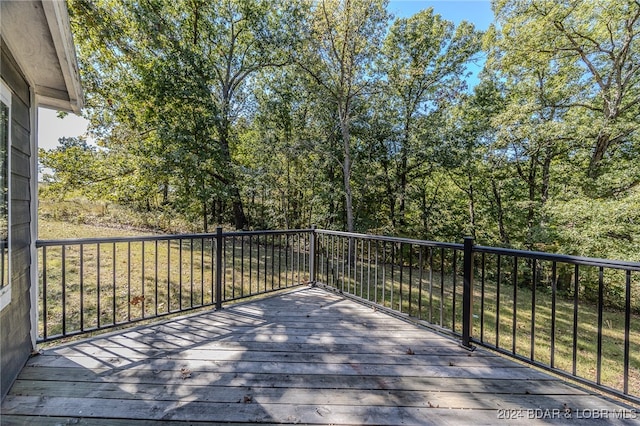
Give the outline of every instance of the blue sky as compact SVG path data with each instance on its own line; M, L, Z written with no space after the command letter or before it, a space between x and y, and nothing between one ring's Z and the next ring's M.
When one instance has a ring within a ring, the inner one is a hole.
M433 7L435 12L444 18L457 24L463 20L471 22L480 30L486 30L493 20L493 16L490 5L490 0L390 0L388 10L398 17L408 17L426 8ZM82 135L86 132L87 122L80 117L71 114L61 120L56 117L56 112L40 108L38 130L39 146L46 149L50 149L56 146L59 138L64 136L69 137ZM470 65L469 70L476 74L481 69L481 65ZM472 77L469 82L472 86L476 80Z
M490 0L390 0L388 10L397 17L409 17L422 10L433 7L435 13L440 15L445 19L453 22L457 25L464 20L473 23L476 29L484 31L488 29L489 25L493 22L493 14ZM474 62L468 65L467 70L473 74L467 79L467 83L470 89L478 83L477 77L484 65L484 56L479 56Z
M477 29L486 30L493 19L490 0L390 0L388 10L398 17L408 17L426 8L433 7L435 12L444 18L457 24L461 21L464 20L474 23Z

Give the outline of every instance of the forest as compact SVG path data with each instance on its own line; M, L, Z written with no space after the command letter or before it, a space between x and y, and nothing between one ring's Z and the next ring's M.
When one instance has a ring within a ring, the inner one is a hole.
M494 24L484 33L465 21L455 26L429 8L407 18L392 17L385 0L69 0L69 8L86 97L85 117L90 121L91 138L62 138L57 148L39 151L41 166L46 169L44 197L60 199L76 194L164 217L184 217L200 232L211 232L217 224L240 229L322 228L458 242L470 234L478 244L640 261L640 0L493 0ZM472 63L484 65L478 79L470 85L469 68Z

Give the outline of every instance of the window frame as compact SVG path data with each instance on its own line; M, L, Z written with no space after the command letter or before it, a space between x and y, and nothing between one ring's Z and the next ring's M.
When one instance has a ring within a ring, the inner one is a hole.
M12 298L11 293L12 282L11 281L11 271L12 267L11 262L12 247L11 240L11 221L12 217L11 208L12 204L11 197L11 157L12 135L12 93L8 85L2 80L0 80L0 102L6 105L8 110L8 115L7 120L8 124L7 135L7 255L6 262L8 263L7 270L6 284L0 288L0 311L10 304Z

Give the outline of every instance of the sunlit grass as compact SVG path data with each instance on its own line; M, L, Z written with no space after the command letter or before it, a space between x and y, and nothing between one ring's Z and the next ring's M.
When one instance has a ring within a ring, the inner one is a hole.
M168 240L81 244L77 243L39 248L39 310L40 318L38 332L44 338L111 326L215 304L218 297L215 291L215 240L209 237L183 239L176 237ZM222 302L253 296L303 283L309 281L308 266L307 240L297 235L271 235L232 237L224 240ZM124 236L119 232L112 232L109 236ZM61 230L66 229L63 223L55 225ZM92 236L87 232L83 237ZM92 231L88 226L84 231ZM101 232L101 227L93 230Z

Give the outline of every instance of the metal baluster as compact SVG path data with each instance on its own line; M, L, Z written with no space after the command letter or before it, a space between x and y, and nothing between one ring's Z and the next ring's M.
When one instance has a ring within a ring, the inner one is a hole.
M374 284L374 303L378 303L378 276L379 264L378 260L379 256L379 243L377 239L375 242L375 263Z
M42 260L43 270L42 277L42 291L43 315L42 313L43 321L43 338L46 340L48 336L47 317L48 319L47 300L48 300L47 293L47 256L47 247L43 245Z
M97 328L101 328L101 298L100 277L101 273L100 272L100 243L97 243L97 279L96 283L97 291Z
M190 237L190 307L192 308L194 305L193 293L194 289L194 241L193 237Z
M117 322L116 313L116 270L117 266L116 261L116 243L113 243L112 246L112 323L114 326Z
M171 263L170 259L171 247L171 242L169 238L167 241L167 313L171 312L171 303L170 305L171 297L171 276L170 271Z
M602 351L602 339L603 317L603 287L604 289L603 280L604 269L601 265L599 268L598 289L598 316L597 325L598 329L597 340L597 353L596 380L597 384L601 384Z
M456 310L457 288L457 250L453 249L452 270L452 274L453 280L452 285L453 289L452 300L452 332L456 330L455 323L456 325Z
M141 317L144 318L146 317L146 306L145 295L146 297L145 288L145 269L146 265L145 258L145 242L143 239L141 246L141 262L142 266L141 281L142 296L141 305L141 309L142 313ZM114 254L115 256L115 251Z
M371 266L371 241L369 238L367 241L367 295L367 300L371 300L370 294Z
M516 342L517 320L517 286L518 264L518 257L514 256L513 275L512 286L513 284L513 306L512 329L512 354L516 354Z
M231 276L232 286L232 299L235 299L236 276L236 239L235 235L233 236L232 237L232 249L231 247L232 253L232 269L231 273L232 277ZM241 291L241 297L242 295L242 289Z
M573 337L572 360L572 374L575 376L577 373L577 350L578 328L578 308L579 302L578 298L579 294L579 268L577 264L574 267L574 301L573 324Z
M180 238L178 239L179 243L179 311L182 311L182 302L183 295L182 291L183 283L183 240L184 239Z
M154 269L155 295L154 293L155 301L155 309L154 307L155 312L155 316L158 316L158 309L159 305L158 296L158 241L157 238L154 242Z
M500 296L501 274L501 259L502 259L501 255L497 255L497 268L496 301L496 342L495 346L498 348L500 347L499 343L500 325Z
M66 334L66 306L67 302L66 297L66 246L62 244L61 263L62 261L61 280L61 284L62 286L61 291L62 325L62 335L65 336Z
M533 361L535 358L535 333L536 311L536 292L537 270L537 262L535 258L531 260L532 266L532 298L531 311L531 328L530 332L531 336L530 349L530 359Z
M629 373L630 351L630 339L631 317L631 271L626 269L625 311L624 356L624 366L623 389L623 393L627 396L629 393Z
M434 267L433 256L433 247L429 247L429 285L429 323L433 323L433 271Z
M485 299L485 278L486 262L485 253L483 252L481 256L481 298L480 305L481 303L480 310L480 341L484 344L484 321Z
M274 283L275 275L275 235L272 234L271 239L271 289L273 290L275 287L275 281Z
M555 343L556 321L556 307L557 285L557 265L555 261L552 264L552 296L551 317L550 350L550 367L554 369L555 363Z
M84 313L85 315L84 306L84 244L80 244L80 278L79 276L80 284L80 330L83 331L85 330L84 323Z
M131 321L131 265L131 241L128 241L127 244L127 321Z

